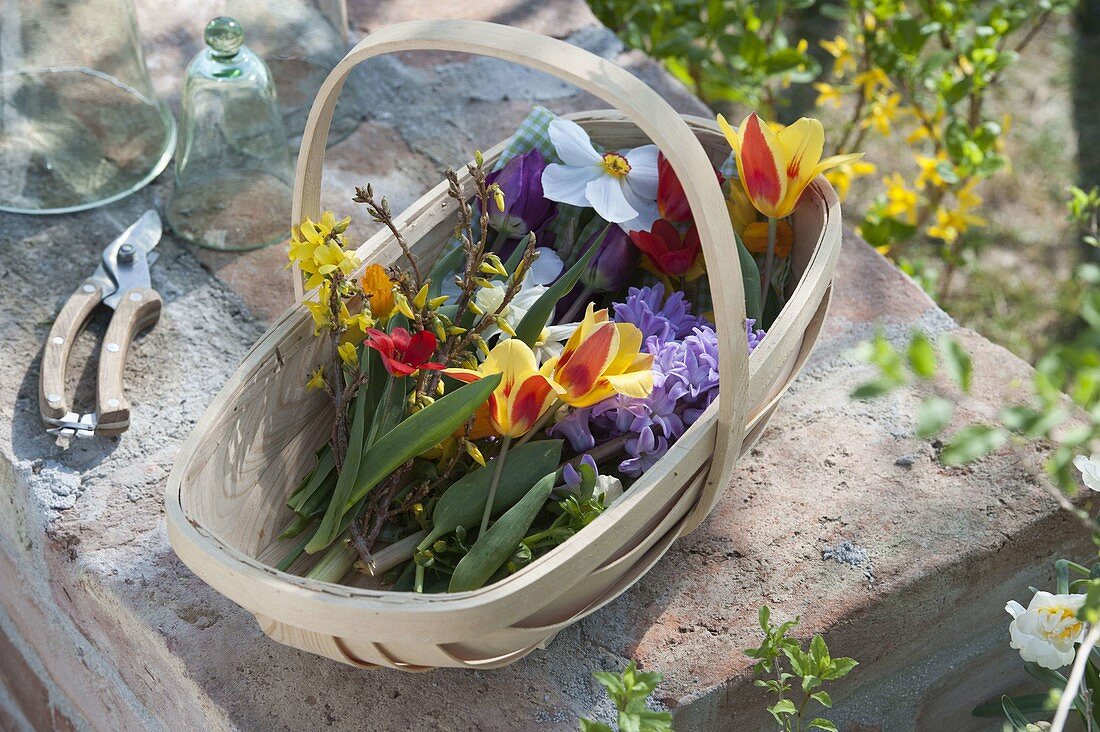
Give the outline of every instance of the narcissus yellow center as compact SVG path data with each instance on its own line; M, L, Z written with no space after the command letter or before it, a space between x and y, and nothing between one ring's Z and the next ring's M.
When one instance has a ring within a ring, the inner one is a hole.
M618 177L624 177L631 171L631 166L624 156L616 153L606 153L603 157L603 166L610 175Z
M1076 609L1054 606L1039 609L1041 634L1050 640L1066 640L1077 637L1080 633L1083 627L1082 623L1076 619Z

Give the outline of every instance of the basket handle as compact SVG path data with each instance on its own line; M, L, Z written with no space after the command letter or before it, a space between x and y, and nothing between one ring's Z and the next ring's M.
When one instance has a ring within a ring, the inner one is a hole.
M680 180L694 216L707 265L719 342L720 397L717 401L717 438L710 472L699 501L687 518L685 530L694 529L713 507L731 475L744 435L748 373L748 348L744 330L745 312L743 284L728 211L705 151L680 115L657 93L621 67L573 45L523 29L480 21L426 20L394 24L372 34L355 46L326 78L317 95L306 124L297 166L292 211L292 226L306 218L319 218L323 158L334 108L341 89L353 67L370 58L389 53L419 50L462 52L497 58L550 74L601 98L634 122L665 155ZM303 298L303 283L297 267L293 273L296 298Z

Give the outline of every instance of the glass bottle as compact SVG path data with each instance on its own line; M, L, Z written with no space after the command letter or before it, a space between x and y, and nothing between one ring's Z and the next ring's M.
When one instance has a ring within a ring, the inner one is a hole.
M175 122L166 105L155 97L142 52L132 0L6 0L0 3L0 210L24 213L69 213L113 202L145 186L167 166L175 144Z
M244 34L241 25L233 18L219 17L207 24L204 37L207 47L195 56L188 67L181 95L180 138L176 153L175 187L167 208L167 220L173 231L184 239L208 248L237 251L252 249L281 241L288 236L293 177L287 141L271 75L263 60L243 45Z
M250 46L264 58L272 72L277 89L284 120L292 150L297 150L315 96L326 76L344 56L349 46L346 0L224 0L228 15L235 17L249 30ZM343 89L335 109L327 144L332 145L348 136L362 120L364 110L361 71L353 71Z

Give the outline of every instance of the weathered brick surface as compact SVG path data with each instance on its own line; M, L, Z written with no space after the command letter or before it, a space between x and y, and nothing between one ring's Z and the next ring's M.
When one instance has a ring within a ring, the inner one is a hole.
M651 573L615 603L560 634L550 647L506 669L486 673L443 670L421 675L357 671L272 643L247 614L206 587L175 558L165 540L161 495L178 446L247 348L285 304L289 291L277 248L235 257L196 250L166 237L152 278L167 303L162 321L133 349L127 382L134 409L133 429L121 438L80 442L63 452L43 434L35 411L39 350L52 316L108 238L170 190L167 177L122 204L86 214L48 219L0 216L0 338L6 368L0 378L0 531L0 727L143 729L575 729L578 714L607 716L610 710L589 673L634 657L667 673L659 693L685 731L764 728L764 695L750 684L744 649L755 641L755 609L766 601L780 617L802 615L802 633L824 632L834 650L864 662L834 693L845 730L982 729L964 715L973 704L1020 680L1018 657L1007 646L1005 600L1027 598L1027 584L1047 584L1049 559L1089 548L1036 481L1042 453L1002 451L967 469L943 469L934 460L934 447L913 436L913 409L922 394L905 391L871 403L851 403L846 394L871 373L847 354L880 323L899 341L913 326L940 333L957 327L908 280L853 236L845 243L831 316L818 349L712 517L693 535L677 543ZM460 164L472 147L486 147L507 134L534 101L561 111L590 107L592 101L544 78L504 73L497 65L460 57L416 55L384 60L365 72L372 105L360 130L330 151L326 189L330 204L346 210L349 186L373 180L399 210L437 180L439 166ZM403 18L463 13L541 29L618 58L617 47L578 0L548 3L497 0L457 9L438 2L351 3L352 24L359 33ZM170 94L208 12L195 6L141 6L159 89ZM1025 394L1029 367L971 333L957 332L974 354L978 386L959 406L959 421L990 418L1002 401ZM635 69L685 111L700 111L699 105L643 58L628 56ZM823 559L821 552L845 539L867 550L872 566L854 567ZM94 368L71 373L78 399L89 400ZM104 328L101 318L79 345L73 362L81 365ZM470 81L487 73L495 80L488 89Z

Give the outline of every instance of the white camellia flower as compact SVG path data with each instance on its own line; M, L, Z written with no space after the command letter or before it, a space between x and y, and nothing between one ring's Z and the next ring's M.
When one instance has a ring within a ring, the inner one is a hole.
M599 153L582 127L570 120L556 119L549 124L549 137L561 162L549 164L542 173L543 194L551 200L576 206L591 207L606 221L618 224L626 231L639 230L649 231L659 216L656 202L658 182L658 148L651 144L619 152Z
M1013 618L1010 627L1011 647L1018 650L1024 661L1033 662L1047 669L1057 669L1072 663L1075 655L1074 644L1082 640L1085 633L1085 624L1076 617L1076 613L1084 603L1086 596L1078 594L1067 594L1055 595L1040 590L1034 596L1026 609L1015 601L1010 601L1005 609Z
M1088 488L1094 491L1100 491L1100 453L1094 453L1090 458L1083 455L1076 456L1072 464L1081 472L1083 482Z

